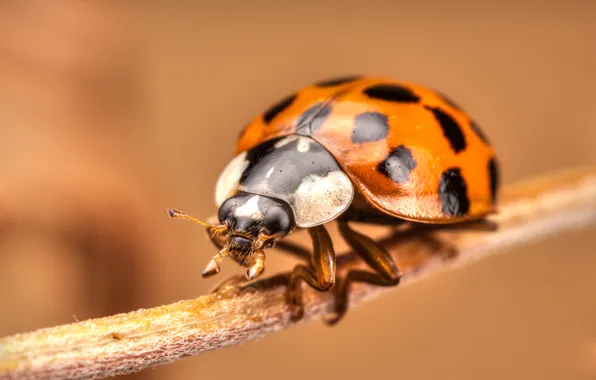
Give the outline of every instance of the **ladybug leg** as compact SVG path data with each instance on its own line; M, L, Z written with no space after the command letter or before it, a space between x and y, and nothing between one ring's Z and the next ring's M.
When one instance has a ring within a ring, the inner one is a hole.
M265 271L264 263L265 257L263 250L259 250L254 252L249 261L246 265L248 269L246 273L242 275L237 275L231 276L227 278L211 289L211 293L216 293L222 291L224 288L242 286L254 280L258 276L262 275Z
M301 286L303 281L315 289L323 292L328 290L333 287L335 283L336 265L336 259L332 241L327 231L324 226L320 225L309 229L313 244L312 266L307 266L303 264L298 264L291 273L289 285L287 293L287 300L292 308L292 321L298 321L304 316L304 306L302 296L302 290Z
M245 275L234 275L218 283L215 287L210 290L210 293L215 293L219 292L225 288L234 286L239 285L247 281ZM209 239L218 250L221 250L224 246L224 242L220 238L217 232L207 227L206 232Z
M212 293L216 293L220 291L224 288L240 284L245 280L245 275L236 275L228 278L219 283L213 288L209 291ZM219 237L217 233L209 228L207 228L206 232L209 239L218 250L220 250L224 247L224 243Z
M312 255L309 250L297 244L280 240L276 243L275 248L283 252L291 255L306 262L312 268ZM227 287L238 286L249 282L244 275L235 275L224 280L211 289L210 293L215 293L220 291ZM224 244L216 235L208 233L209 238L218 249L222 249Z
M387 251L372 239L362 234L351 229L346 222L339 222L339 232L345 240L354 250L374 271L355 270L349 271L345 277L339 281L336 290L336 296L335 315L324 322L330 325L336 324L345 314L348 304L348 295L351 283L356 282L362 282L379 286L395 286L399 284L401 276L397 267L394 261Z
M298 259L303 260L310 264L312 255L310 250L292 242L280 240L276 243L274 248L291 255ZM224 246L223 242L219 239L217 235L214 235L209 232L207 232L210 240L220 251Z

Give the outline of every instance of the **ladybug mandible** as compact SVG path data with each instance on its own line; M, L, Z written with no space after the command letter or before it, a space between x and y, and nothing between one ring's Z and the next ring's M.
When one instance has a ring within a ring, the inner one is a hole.
M168 210L171 217L191 219L205 226L219 250L201 274L206 277L218 273L223 259L228 256L247 269L245 278L252 281L264 271L265 249L275 247L303 256L306 264L298 264L293 270L287 294L296 321L304 314L301 287L302 280L318 291L328 291L336 284L336 259L332 241L324 225L335 220L338 224L340 234L373 271L352 271L335 286L337 294L335 316L326 321L331 324L337 322L346 312L348 290L351 282L358 281L381 286L394 286L400 282L400 272L389 253L372 239L352 229L348 223L352 221L379 224L396 224L404 221L438 224L451 224L480 219L495 211L499 185L499 167L492 147L474 120L457 105L442 94L422 86L380 77L353 76L333 79L308 86L276 103L246 126L236 144L236 155L220 175L216 187L219 224L209 224L180 211ZM308 253L280 240L298 229L307 229L312 239L313 251Z

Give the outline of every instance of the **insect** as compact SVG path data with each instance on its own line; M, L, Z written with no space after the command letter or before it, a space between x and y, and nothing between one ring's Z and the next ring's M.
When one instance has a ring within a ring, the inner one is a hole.
M178 210L168 210L172 217L191 219L206 227L219 251L206 266L201 276L208 277L219 272L222 260L228 256L247 269L244 281L253 280L263 273L266 249L274 247L298 254L305 260L292 271L286 299L292 307L294 321L304 316L301 285L303 281L318 291L336 290L335 313L325 321L330 324L337 323L346 312L349 286L354 282L363 282L381 286L396 286L400 281L400 272L389 253L372 239L353 229L348 223L397 224L406 221L431 224L452 224L481 219L496 210L499 186L499 167L493 148L475 121L455 103L439 92L423 86L382 77L346 76L312 84L280 100L250 122L243 130L236 145L236 155L221 173L216 185L215 200L218 207L218 223L210 224ZM325 227L331 221L337 222L341 236L368 265L372 271L353 270L336 282L336 259L332 241ZM300 229L307 230L312 240L312 253L302 251L284 242L283 238Z

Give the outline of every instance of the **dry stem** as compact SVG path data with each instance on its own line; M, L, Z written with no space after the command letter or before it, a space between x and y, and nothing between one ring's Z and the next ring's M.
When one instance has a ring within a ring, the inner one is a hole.
M285 304L283 281L275 281L286 277L275 276L258 282L242 290L234 289L218 294L211 294L169 305L29 332L0 339L0 379L25 378L29 379L52 378L79 378L102 377L135 372L221 347L238 344L290 326L289 312ZM596 170L590 169L556 174L507 188L501 198L500 211L489 219L498 224L498 230L467 229L429 230L408 229L385 237L383 243L391 252L405 275L401 285L396 288L382 288L359 284L353 287L350 300L352 307L385 292L394 291L426 275L449 268L453 268L497 252L567 230L584 228L596 222ZM303 322L320 319L332 302L330 293L318 293L305 286L306 315ZM363 265L351 254L340 257L340 271Z

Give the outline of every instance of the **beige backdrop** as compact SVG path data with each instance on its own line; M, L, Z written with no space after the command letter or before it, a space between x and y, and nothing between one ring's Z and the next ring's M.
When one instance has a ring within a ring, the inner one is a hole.
M37 1L5 0L0 8L0 336L199 296L222 279L202 280L199 274L213 250L197 225L169 221L164 209L174 206L204 217L214 213L213 190L218 173L231 157L233 144L244 123L281 96L315 80L346 73L379 74L426 84L443 90L475 115L500 153L504 183L570 166L595 163L596 115L596 2L426 1L247 2L243 1L195 2ZM352 310L342 324L332 330L318 323L302 326L241 346L221 350L134 375L138 379L321 379L325 378L472 379L596 379L596 241L593 230L554 237L459 270L443 273ZM268 257L269 272L290 268L295 263L286 257ZM225 263L223 275L240 272L232 263Z

